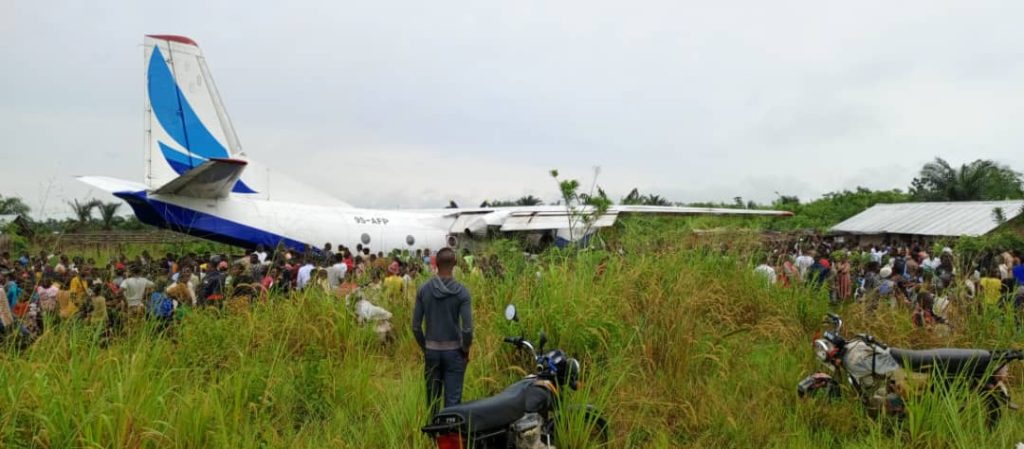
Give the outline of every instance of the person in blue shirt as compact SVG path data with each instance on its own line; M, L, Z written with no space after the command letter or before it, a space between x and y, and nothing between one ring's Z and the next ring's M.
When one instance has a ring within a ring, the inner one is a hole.
M1014 266L1012 272L1014 278L1020 291L1024 291L1024 263L1023 265L1020 256L1014 258Z
M18 301L19 296L20 297L22 290L12 275L6 279L6 283L4 285L4 289L6 294L6 298L10 308L13 310Z

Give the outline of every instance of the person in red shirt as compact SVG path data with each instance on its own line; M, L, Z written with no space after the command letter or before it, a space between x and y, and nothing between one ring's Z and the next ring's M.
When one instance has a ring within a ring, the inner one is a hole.
M347 267L347 272L354 272L355 262L351 252L346 248L344 251L344 257L343 262Z

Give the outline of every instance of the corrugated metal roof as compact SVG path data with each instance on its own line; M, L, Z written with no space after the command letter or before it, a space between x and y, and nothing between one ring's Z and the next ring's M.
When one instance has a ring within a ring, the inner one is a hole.
M833 227L832 232L860 234L902 234L944 236L978 236L986 234L999 226L993 214L994 208L1001 208L1006 220L1011 220L1021 214L1024 204L1024 200L1009 201L941 202L878 204Z

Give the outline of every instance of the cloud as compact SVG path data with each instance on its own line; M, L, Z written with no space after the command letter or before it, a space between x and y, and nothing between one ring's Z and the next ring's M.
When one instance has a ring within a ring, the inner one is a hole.
M253 158L358 205L416 207L532 194L552 200L554 187L546 172L553 167L586 181L594 164L605 167L600 182L618 197L634 187L681 201L729 201L734 195L765 202L777 192L808 197L861 184L877 188L905 187L919 166L937 155L956 162L990 157L1024 170L1018 161L1024 135L1018 111L1024 110L1024 68L1019 21L1024 4L995 1L969 2L917 1L838 4L806 1L701 3L660 1L633 3L598 1L487 3L466 0L440 4L397 0L355 3L254 0L242 8L227 0L145 3L118 1L83 4L64 0L55 2L13 2L0 17L0 59L15 70L3 71L0 95L0 192L19 194L48 213L59 214L58 200L92 193L72 180L72 174L97 174L142 179L143 33L189 34L201 44L244 147Z

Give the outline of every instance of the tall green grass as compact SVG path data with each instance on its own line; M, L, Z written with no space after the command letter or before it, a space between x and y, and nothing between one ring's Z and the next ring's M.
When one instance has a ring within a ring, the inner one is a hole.
M473 294L477 329L464 395L468 400L496 393L529 370L528 359L501 342L505 335L548 333L551 347L562 348L583 362L583 389L564 393L570 401L594 403L610 420L614 447L956 448L1011 447L1024 437L1024 419L1009 411L994 432L985 428L978 404L960 388L933 391L910 400L911 418L896 424L870 420L852 396L837 401L796 399L795 383L818 366L809 345L829 304L819 291L767 287L752 274L750 257L758 248L749 234L694 239L685 227L633 220L608 236L609 250L568 253L553 250L530 262L509 243L490 247L502 257L506 275L498 279L468 274L460 277ZM158 335L145 325L133 326L104 348L97 330L84 324L62 323L22 353L10 348L0 351L0 447L339 448L430 448L418 429L427 421L421 354L410 334L411 299L382 304L393 312L397 339L391 346L380 346L372 329L359 327L336 298L312 294L279 298L241 314L193 313L174 327L173 337ZM915 347L942 345L1004 347L1017 345L1021 336L1001 311L953 312L953 331L946 337L911 328L908 312L882 309L870 316L856 305L839 308L851 332L868 332L893 345ZM564 448L591 447L582 418L562 425ZM522 321L508 324L501 316L506 303L516 303ZM1021 366L1012 367L1013 394L1021 395Z

